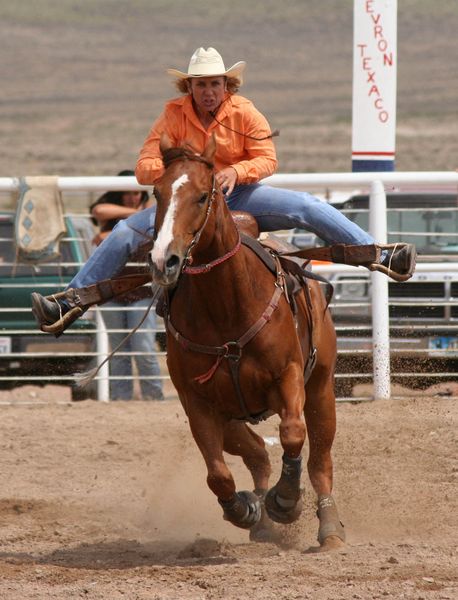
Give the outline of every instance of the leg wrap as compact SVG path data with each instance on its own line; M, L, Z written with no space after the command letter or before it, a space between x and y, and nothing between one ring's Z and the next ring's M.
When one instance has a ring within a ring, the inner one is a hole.
M293 458L283 455L282 459L283 463L281 475L280 479L276 486L277 494L281 499L295 502L300 498L300 483L302 468L302 457Z
M321 495L318 500L318 506L317 515L320 522L318 534L318 540L321 546L325 539L330 536L335 536L339 538L344 542L345 540L345 533L343 524L340 522L336 505L332 495Z
M302 466L302 457L294 458L288 457L284 455L282 471L280 479L276 485L270 489L265 499L265 507L270 518L276 522L286 524L294 522L299 516L302 510L302 503L300 497L300 482Z
M259 521L261 517L261 504L257 495L248 491L242 491L235 494L233 498L227 501L217 500L224 510L224 519L229 521L233 524L240 528L249 529Z

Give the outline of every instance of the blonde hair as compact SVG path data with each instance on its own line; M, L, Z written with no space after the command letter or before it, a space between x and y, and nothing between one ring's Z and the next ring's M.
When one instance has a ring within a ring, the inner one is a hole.
M226 81L226 87L228 92L232 94L237 93L241 84L241 79L234 77L225 77ZM188 87L188 83L191 78L184 79L175 79L175 86L180 93L185 94L189 93Z

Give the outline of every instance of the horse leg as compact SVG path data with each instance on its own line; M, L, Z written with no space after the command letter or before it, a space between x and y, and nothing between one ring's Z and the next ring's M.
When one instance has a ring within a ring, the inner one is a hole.
M230 454L240 456L253 477L255 492L261 494L267 491L269 477L271 474L271 468L268 454L265 448L264 440L251 429L244 422L232 420L225 424L224 429L224 451Z
M280 478L276 485L266 494L265 505L269 517L274 521L285 524L291 523L299 517L302 509L302 504L300 500L300 485L302 457L301 452L305 438L305 424L303 418L303 409L305 396L303 386L303 378L300 365L292 362L282 374L279 384L281 397L283 401L283 405L280 411L281 420L279 429L281 442L284 452L282 460L283 464Z
M258 496L252 492L246 491L236 492L235 483L231 473L226 464L223 457L224 431L225 421L218 415L213 415L206 405L200 409L187 402L187 412L192 433L205 461L207 468L207 483L212 492L216 495L224 513L224 518L239 527L249 529L259 521L261 516L261 506Z
M264 440L243 422L233 420L226 423L224 430L224 451L233 455L240 456L253 477L254 487L254 492L259 498L261 505L261 517L259 521L250 528L250 540L260 542L275 542L277 538L273 525L266 512L264 505L264 501L268 487L268 482L271 472L271 467L268 454L266 450Z
M340 521L335 501L332 495L333 475L333 469L331 451L336 429L336 417L333 373L326 374L326 378L320 375L319 366L306 387L307 398L304 411L309 437L309 457L307 466L310 480L318 498L318 507L317 514L319 521L318 540L321 546L316 550L321 551L336 549L344 545L345 539L344 527Z

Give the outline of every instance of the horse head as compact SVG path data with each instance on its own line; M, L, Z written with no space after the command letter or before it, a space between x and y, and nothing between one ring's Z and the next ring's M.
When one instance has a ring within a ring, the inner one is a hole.
M167 136L162 135L160 146L165 168L165 172L155 186L154 192L157 202L157 209L155 221L155 243L150 255L150 260L154 282L162 286L170 286L176 283L185 263L189 259L191 250L197 243L208 220L216 192L213 171L213 159L216 149L216 143L214 137L210 139L202 155L197 155L187 148L174 148Z

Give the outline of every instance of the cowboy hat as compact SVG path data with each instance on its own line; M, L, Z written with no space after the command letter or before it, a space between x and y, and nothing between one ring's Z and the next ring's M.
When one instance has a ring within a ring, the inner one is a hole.
M217 76L236 77L242 84L242 73L246 65L245 61L239 61L226 70L222 57L214 48L209 47L206 51L202 46L195 51L190 60L187 73L174 69L167 69L167 73L182 79Z

